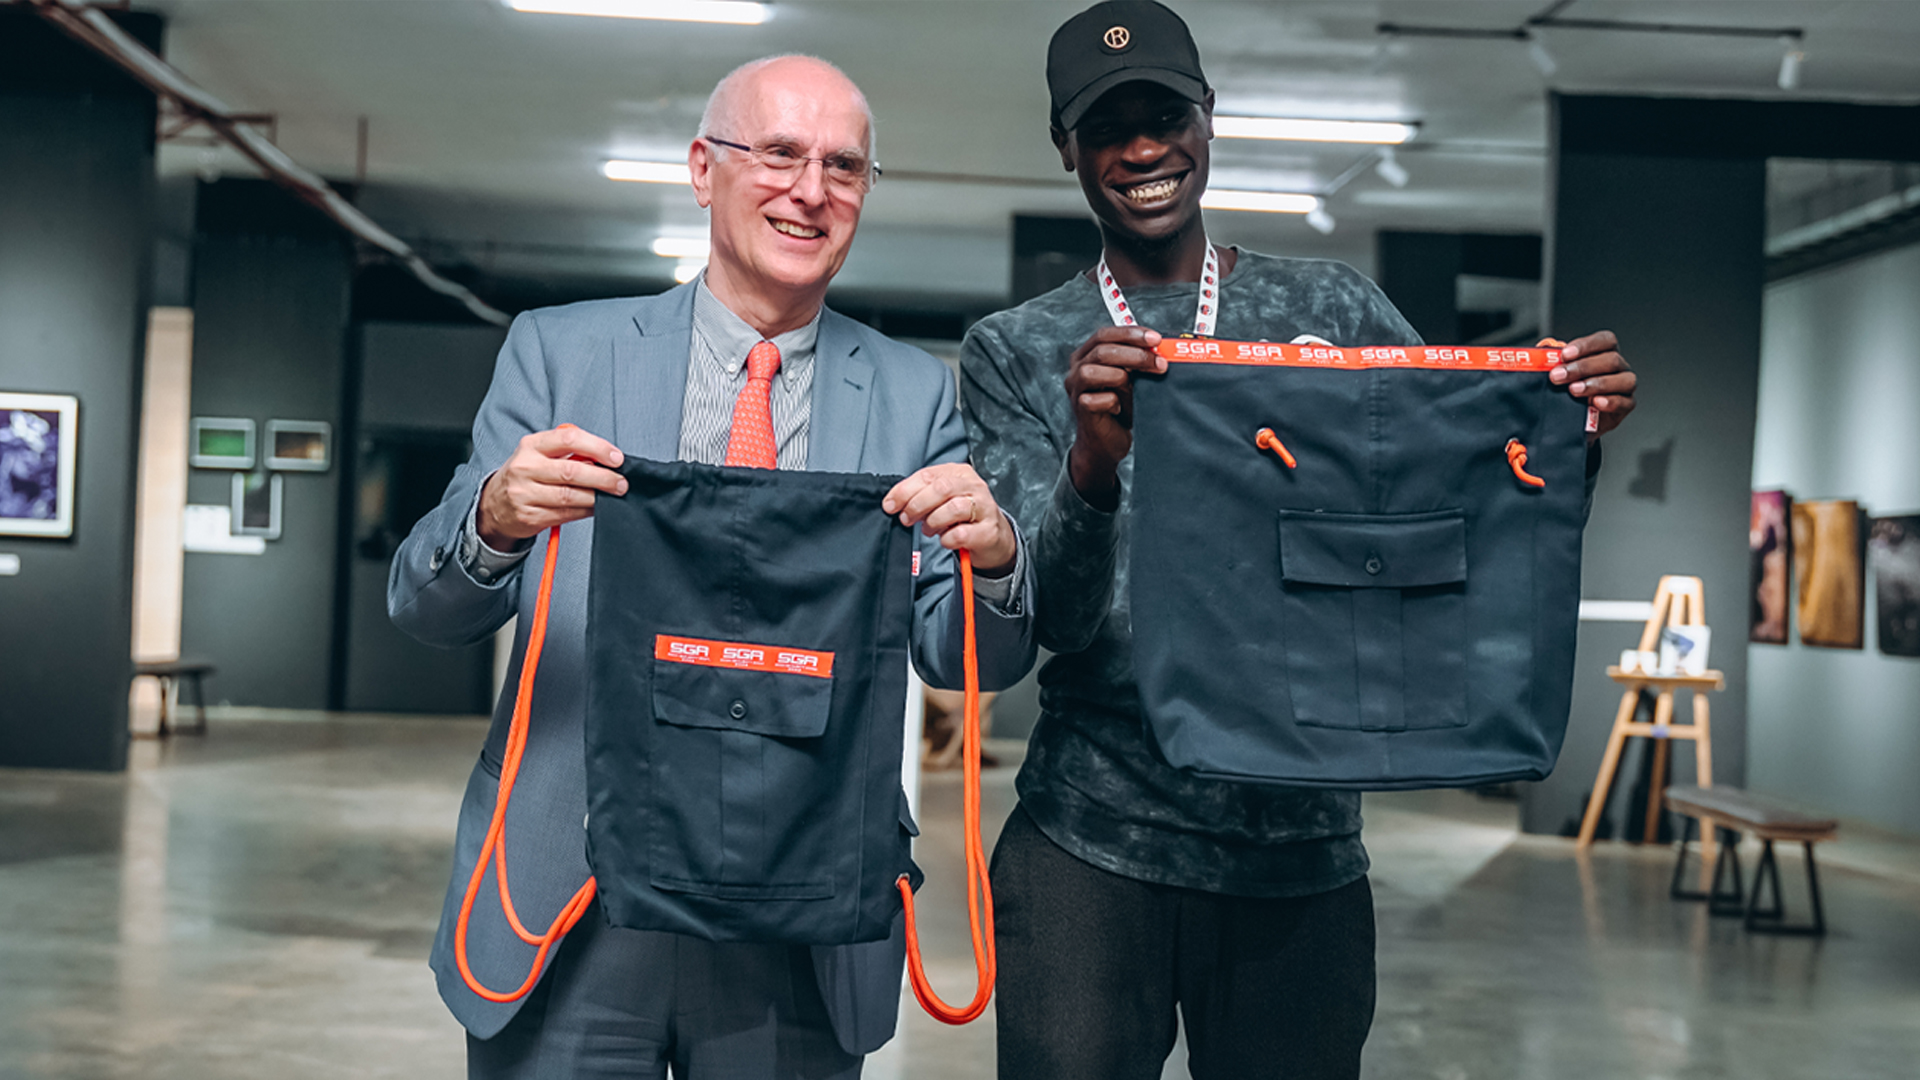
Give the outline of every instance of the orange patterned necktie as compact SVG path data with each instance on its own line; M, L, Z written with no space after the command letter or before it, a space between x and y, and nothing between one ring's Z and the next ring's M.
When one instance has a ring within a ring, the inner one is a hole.
M753 347L747 358L748 380L735 402L725 465L772 469L777 467L777 453L770 408L770 394L773 376L779 369L781 358L778 348L770 341L761 341Z

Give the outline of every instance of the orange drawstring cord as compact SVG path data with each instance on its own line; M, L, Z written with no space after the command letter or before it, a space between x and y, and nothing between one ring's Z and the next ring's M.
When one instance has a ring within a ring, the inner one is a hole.
M1547 485L1545 480L1526 471L1525 467L1528 459L1527 448L1515 438L1506 443L1505 452L1509 465L1514 475L1522 482L1532 487L1543 488Z
M933 1018L952 1025L968 1023L982 1015L993 993L996 976L996 959L991 886L980 831L980 736L978 665L970 552L959 550L960 588L964 611L963 809L965 836L966 892L977 982L973 1000L962 1009L945 1003L933 988L925 972L919 943L913 890L906 874L896 881L904 907L907 957L912 988L920 1004Z
M1255 444L1257 448L1269 450L1277 454L1290 470L1297 467L1297 461L1284 445L1272 429L1263 427L1255 435Z
M576 925L596 895L597 881L590 877L561 910L547 930L537 935L525 928L512 903L505 860L504 829L506 813L526 745L535 677L546 634L560 526L550 528L542 574L502 764L498 794L486 838L464 896L455 931L455 959L463 980L474 993L493 1002L511 1002L526 996L537 983L552 946ZM498 892L505 915L518 937L538 948L527 977L515 991L503 992L484 986L471 971L466 944L471 913L490 861L495 863Z

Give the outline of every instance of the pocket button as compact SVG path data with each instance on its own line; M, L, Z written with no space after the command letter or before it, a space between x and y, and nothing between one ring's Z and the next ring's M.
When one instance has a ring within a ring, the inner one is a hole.
M1369 575L1376 575L1380 573L1383 568L1383 562L1377 554L1370 554L1367 558L1364 564L1364 568Z
M729 707L729 715L735 720L740 720L746 717L748 710L746 703L741 700L734 700Z

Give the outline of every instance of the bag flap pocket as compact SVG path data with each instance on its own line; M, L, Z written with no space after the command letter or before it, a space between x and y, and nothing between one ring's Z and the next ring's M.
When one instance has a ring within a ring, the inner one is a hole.
M657 721L681 727L737 731L780 738L815 738L825 733L831 706L833 680L830 674L802 674L787 670L760 670L710 665L656 656L652 674L652 709Z
M1282 581L1290 583L1358 588L1412 588L1460 583L1466 581L1466 524L1463 510L1449 510L1415 514L1368 515L1281 511L1278 516Z

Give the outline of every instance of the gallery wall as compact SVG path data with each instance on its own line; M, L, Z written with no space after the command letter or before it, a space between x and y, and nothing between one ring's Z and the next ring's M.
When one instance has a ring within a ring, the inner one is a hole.
M93 58L24 9L0 13L0 391L68 395L78 398L77 468L71 537L0 536L7 575L0 577L0 765L117 769L125 766L131 665L134 478L145 323L155 120L154 100L116 70ZM161 19L122 12L115 19L148 46L159 48Z
M1857 499L1871 515L1920 512L1920 247L1916 244L1774 283L1765 293L1753 486L1757 490L1785 489L1798 499ZM1790 631L1787 645L1750 645L1749 785L1833 813L1920 834L1920 659L1884 655L1876 642L1876 600L1869 576L1863 650L1809 647Z
M206 688L212 701L244 706L323 710L328 704L340 480L339 441L352 254L334 228L262 181L224 181L201 188L193 266L194 334L192 409L194 416L252 419L262 434L269 419L324 421L335 427L334 465L326 472L284 472L282 533L258 554L189 552L186 557L181 652L217 666ZM188 479L188 500L195 505L229 504L231 471L195 468Z

